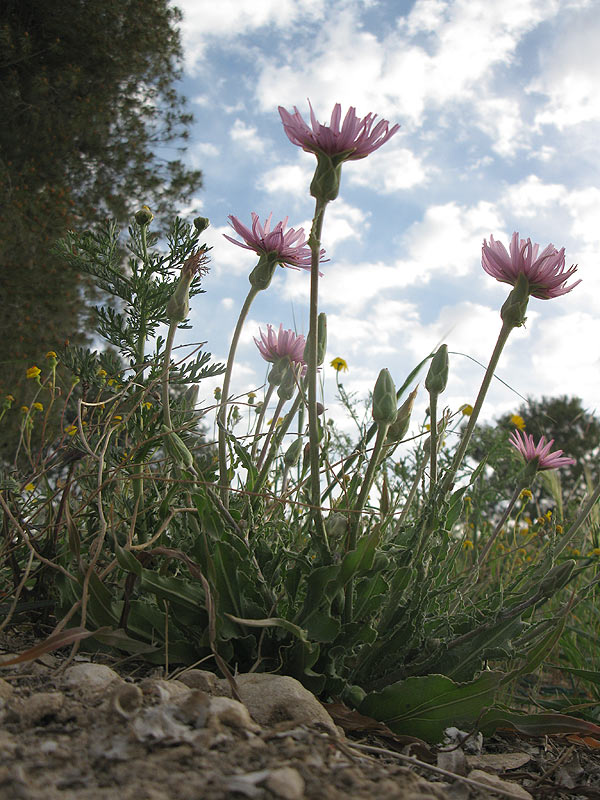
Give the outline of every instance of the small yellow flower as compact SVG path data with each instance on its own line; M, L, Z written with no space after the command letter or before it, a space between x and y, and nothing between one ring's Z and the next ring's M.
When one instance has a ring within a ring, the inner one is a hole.
M55 351L48 351L46 354L46 359L56 359L57 357L57 355Z
M546 521L545 517L538 517L536 521L538 525L543 525Z
M118 423L122 421L122 419L123 419L121 415L115 415L112 419L113 423Z
M72 424L65 428L65 433L72 437L77 433L78 429L76 425Z
M527 553L526 549L522 548L520 548L517 550L517 554L520 556L525 556Z
M474 545L472 541L468 539L466 539L463 543L462 547L465 551L474 549Z
M531 491L528 489L523 489L520 493L519 498L522 500L528 499L531 500L533 496Z
M35 489L35 485L32 483L30 482L25 485L25 491L29 492L33 492Z
M560 525L556 525L556 531L559 535L563 533L563 527Z
M29 379L34 379L38 378L41 373L41 371L38 367L34 365L27 369L26 374L26 378Z
M505 547L503 543L501 542L500 542L496 545L496 549L500 552L505 552Z
M99 369L97 373L98 376L102 378L103 378L107 376L107 374L106 370L103 369Z
M249 405L253 405L256 397L257 396L256 393L251 391L251 392L248 393L248 401Z
M15 397L10 394L8 394L5 399L7 401L11 402L11 403L15 401Z
M112 378L108 380L108 385L110 386L114 386L117 384L117 380L113 378Z
M20 411L25 414L29 413L29 407L25 405L22 405Z
M148 410L152 408L152 403L148 401L147 401L142 404L142 408Z
M214 396L217 401L219 401L220 400L222 395L222 391L220 387L216 387L214 390Z
M600 547L595 547L597 548L593 548L588 554L590 556L600 556Z
M526 427L524 419L518 414L513 414L510 419L511 423L515 425L519 430L522 430Z
M336 357L329 363L338 373L341 371L348 372L348 367L347 363L344 359L340 357Z
M519 531L520 535L525 536L526 536L529 534L530 530L528 526L526 527L520 528Z
M278 417L275 423L275 424L276 427L280 427L283 423L283 419L282 417ZM273 419L269 419L271 420L268 420L267 424L270 425L273 423Z
M552 511L550 510L548 510L545 515L546 520L550 521L552 516Z
M43 411L43 404L39 402L35 402L32 404L32 408L38 411Z
M461 413L465 416L471 416L473 412L473 408L474 407L469 404L464 404L460 409Z
M580 551L578 548L574 548L572 549L571 550L571 554L576 557L580 556Z

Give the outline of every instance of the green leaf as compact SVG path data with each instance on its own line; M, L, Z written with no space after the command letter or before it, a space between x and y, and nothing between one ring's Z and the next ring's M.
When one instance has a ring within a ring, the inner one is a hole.
M469 727L475 724L484 710L492 704L503 674L498 672L484 672L474 680L460 685L444 675L431 675L420 677L411 677L386 687L383 691L368 694L358 708L359 713L369 716L388 725L394 733L413 735L435 744L442 740L445 728L452 725Z
M305 630L285 619L281 618L249 619L240 618L225 612L225 616L238 624L253 627L265 628L270 627L280 627L291 633L302 642L308 642L306 629Z
M490 734L499 728L508 728L529 736L542 736L552 734L576 734L600 738L600 726L568 715L548 713L534 714L520 714L497 708L491 708L482 716L479 728L485 735Z

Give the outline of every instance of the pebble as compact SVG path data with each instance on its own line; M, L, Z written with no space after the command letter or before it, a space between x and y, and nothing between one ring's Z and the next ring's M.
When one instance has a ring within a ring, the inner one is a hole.
M515 782L502 780L497 776L481 770L472 770L468 776L471 779L490 786L490 791L499 790L512 793L515 797L522 798L522 800L533 800L533 796L525 789Z
M286 766L271 771L265 782L266 787L272 792L283 800L301 800L304 796L305 784L304 780L298 771L291 767Z
M67 669L64 675L63 681L65 686L78 692L79 694L93 697L104 693L114 684L123 682L116 672L106 665L85 662L73 666Z
M240 730L247 730L256 733L260 732L260 726L253 721L246 706L235 700L225 697L211 697L208 709L208 725L218 722Z

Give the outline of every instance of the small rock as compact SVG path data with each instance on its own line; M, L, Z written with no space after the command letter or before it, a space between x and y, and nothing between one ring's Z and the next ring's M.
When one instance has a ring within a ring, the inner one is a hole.
M213 673L205 670L195 669L188 669L176 679L181 683L192 689L198 689L213 695L218 693L218 681L217 676Z
M484 754L477 756L466 756L468 766L472 769L494 770L501 771L514 769L518 769L531 760L530 756L526 753L514 752L516 753L496 753Z
M143 699L143 695L142 691L137 685L124 683L114 689L110 702L111 709L121 716L127 719L142 705Z
M8 699L13 693L13 689L12 685L8 682L1 678L0 679L0 699Z
M199 689L197 690L190 690L187 695L179 700L176 704L175 715L176 719L196 729L204 727L208 718L210 706L210 698L208 694Z
M15 755L18 745L17 741L14 735L7 731L0 730L0 762L10 757Z
M265 784L273 793L284 800L301 800L304 796L305 785L304 780L298 771L291 767L281 767L270 772Z
M105 665L86 662L71 666L65 673L63 680L65 686L76 691L80 694L90 696L99 695L104 693L114 684L122 682L120 676L109 667Z
M311 692L304 688L301 683L292 677L262 673L250 673L236 676L236 681L242 701L248 709L253 719L261 725L271 725L283 721L289 721L297 724L320 725L337 738L338 732L332 718ZM226 689L224 682L220 682L221 688Z
M208 709L208 721L209 725L218 722L240 730L246 730L258 733L261 727L253 721L246 706L235 700L225 697L211 697Z
M166 702L180 698L184 695L190 694L190 688L178 680L166 680L154 678L148 678L141 682L140 686L143 693L146 696L157 698L161 702Z
M516 797L522 798L522 800L533 800L532 795L525 789L515 782L502 780L498 776L479 770L472 770L468 776L471 779L489 786L491 791L498 790L511 793Z
M39 724L45 719L58 717L64 704L64 695L60 692L42 692L40 693L31 695L23 700L17 702L13 701L10 706L13 713L17 715L21 722L27 725L33 726Z

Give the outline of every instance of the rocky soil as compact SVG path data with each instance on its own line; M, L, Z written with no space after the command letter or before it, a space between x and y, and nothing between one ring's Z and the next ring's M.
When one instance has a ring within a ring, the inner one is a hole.
M165 681L162 671L139 664L110 665L108 658L79 656L65 669L66 656L48 654L33 662L0 668L0 800L194 800L245 798L293 800L380 799L425 800L479 800L484 797L547 798L600 798L600 760L592 743L574 742L561 737L527 740L497 738L484 743L473 738L463 746L451 745L441 751L409 737L396 737L382 726L362 720L339 705L328 706L334 717L293 678L261 674L235 676L241 703L232 698L229 684L204 670L191 669ZM0 664L18 648L0 643Z

